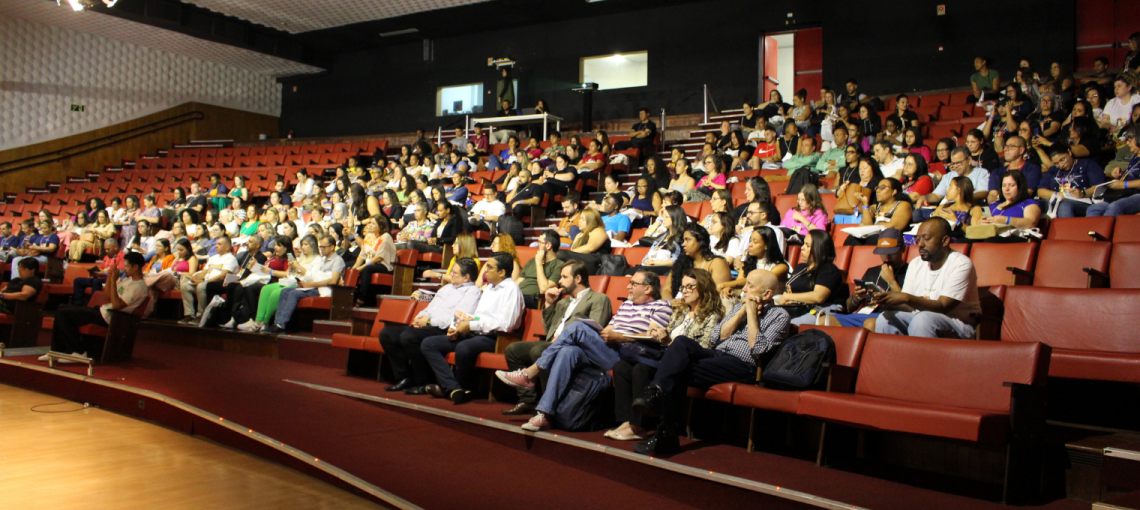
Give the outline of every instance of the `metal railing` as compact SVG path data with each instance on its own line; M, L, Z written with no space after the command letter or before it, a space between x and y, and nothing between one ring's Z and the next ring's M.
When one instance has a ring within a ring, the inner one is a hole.
M110 135L79 143L57 150L0 163L0 174L55 162L74 156L95 150L185 123L206 118L203 111L192 111Z

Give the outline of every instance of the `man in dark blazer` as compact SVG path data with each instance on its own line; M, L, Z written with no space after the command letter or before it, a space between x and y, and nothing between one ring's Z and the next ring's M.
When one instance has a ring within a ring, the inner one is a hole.
M582 261L573 260L568 262L562 267L558 284L549 288L543 295L545 299L545 306L543 310L543 321L546 337L546 341L528 341L516 342L507 347L504 354L510 371L532 366L542 354L568 325L578 319L591 319L604 328L612 315L612 308L608 295L590 290L587 267ZM539 395L535 388L518 389L519 403L513 408L501 412L505 415L519 415L534 414ZM542 386L545 386L548 373L542 372Z

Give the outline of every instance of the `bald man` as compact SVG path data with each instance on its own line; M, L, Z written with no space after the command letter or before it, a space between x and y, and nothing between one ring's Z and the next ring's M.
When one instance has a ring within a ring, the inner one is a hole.
M737 304L713 330L708 340L709 345L707 349L689 337L674 338L662 358L654 379L646 389L644 395L633 402L633 412L649 416L663 416L656 433L650 438L635 445L633 450L645 455L667 455L679 451L678 435L681 430L686 392L689 386L707 388L720 383L735 382L753 384L756 380L756 358L766 359L788 335L790 318L786 310L773 306L773 297L782 290L778 278L767 270L758 269L748 273L742 293L742 303Z
M981 312L977 286L977 274L969 258L951 249L951 226L943 218L933 218L921 223L916 240L920 256L908 265L902 292L883 292L875 294L873 303L885 311L875 320L874 331L878 333L934 338L974 338L977 314Z

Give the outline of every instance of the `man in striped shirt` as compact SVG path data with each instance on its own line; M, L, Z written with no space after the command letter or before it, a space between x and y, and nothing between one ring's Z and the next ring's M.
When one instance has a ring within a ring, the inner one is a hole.
M787 337L790 318L786 310L773 306L773 297L781 288L777 277L769 271L758 269L748 274L742 294L742 303L736 305L712 331L709 348L703 348L693 339L686 337L675 338L663 355L654 378L646 389L644 395L633 401L632 406L635 411L647 416L663 416L653 437L634 445L634 451L646 455L658 455L676 453L679 449L678 431L681 427L687 388L693 386L704 388L727 382L754 383L756 379L757 358L774 350Z
M551 428L555 408L571 387L574 374L581 369L591 365L607 371L619 360L618 349L621 343L635 340L626 335L646 335L653 324L666 328L673 312L667 300L661 300L661 284L659 275L644 269L632 276L628 285L629 298L611 319L609 325L600 331L583 321L576 321L567 325L555 341L543 353L533 366L509 372L497 370L496 375L507 384L520 389L533 388L541 370L549 370L549 380L536 408L538 412L530 421L521 427L526 430L537 431Z

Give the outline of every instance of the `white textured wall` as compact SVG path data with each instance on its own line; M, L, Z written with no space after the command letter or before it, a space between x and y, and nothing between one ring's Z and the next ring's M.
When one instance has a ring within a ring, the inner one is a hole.
M0 17L0 150L37 143L112 125L193 101L280 117L281 87L273 77L224 65L19 19ZM70 104L85 104L86 112L70 112Z

